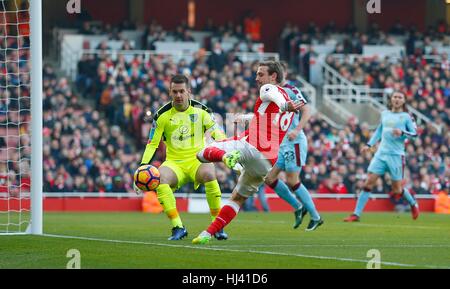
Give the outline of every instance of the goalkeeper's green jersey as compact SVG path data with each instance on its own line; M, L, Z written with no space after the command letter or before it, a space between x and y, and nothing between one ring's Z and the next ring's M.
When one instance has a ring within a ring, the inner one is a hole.
M159 145L161 138L166 145L166 160L171 160L179 162L196 160L196 155L205 145L205 133L208 129L211 133L212 138L219 140L226 138L226 136L216 123L209 108L199 102L194 100L190 100L190 104L187 110L181 112L177 110L172 106L172 102L166 104L160 108L153 119L153 126L149 134L149 139L142 159L141 164L146 164L150 163L153 156Z

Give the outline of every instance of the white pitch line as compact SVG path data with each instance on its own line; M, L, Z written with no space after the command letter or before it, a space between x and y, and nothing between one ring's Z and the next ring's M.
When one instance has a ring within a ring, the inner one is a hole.
M369 247L372 248L376 247L377 248L450 248L450 244L441 244L431 245L433 244L425 245L381 245L347 244L335 244L337 245L331 244L283 244L273 245L257 244L253 245L249 244L250 245L232 245L214 246L219 248L234 247L241 247L245 246L250 247L304 247L333 247L365 248Z
M62 235L44 234L44 237L60 238L65 239L73 239L91 241L105 242L109 243L130 244L147 245L167 247L180 248L185 248L201 250L220 251L228 252L249 253L280 256L297 257L314 259L329 260L363 263L367 264L369 260L359 259L345 258L330 256L320 256L300 254L294 254L268 251L246 250L231 249L215 247L201 246L195 246L181 245L160 243L137 241L115 240L96 238L73 236ZM435 269L450 269L450 267L443 267L427 265L423 265L407 264L392 262L385 262L381 261L380 264L393 266L404 267L423 267Z

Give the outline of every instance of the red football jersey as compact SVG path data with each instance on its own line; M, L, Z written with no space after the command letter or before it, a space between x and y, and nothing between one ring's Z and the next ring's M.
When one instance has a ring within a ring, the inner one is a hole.
M282 112L280 109L280 104L284 104L291 99L282 87L272 85L268 86L266 85L261 88L260 97L256 100L254 111L254 117L250 120L249 129L244 133L243 138L260 151L273 164L276 162L280 145L293 120L295 113L286 111Z

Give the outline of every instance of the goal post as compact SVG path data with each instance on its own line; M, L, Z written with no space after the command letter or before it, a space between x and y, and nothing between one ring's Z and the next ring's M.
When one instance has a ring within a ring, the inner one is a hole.
M42 0L0 0L0 235L30 234L41 235L43 231L43 140L42 133L43 123L42 72L43 68L42 51Z
M30 36L31 60L31 149L31 220L29 233L37 235L41 235L43 232L43 143L42 133L43 129L43 106L42 89L43 91L42 76L43 66L42 59L43 55L42 50L42 1L38 0L30 0L30 8L31 30Z

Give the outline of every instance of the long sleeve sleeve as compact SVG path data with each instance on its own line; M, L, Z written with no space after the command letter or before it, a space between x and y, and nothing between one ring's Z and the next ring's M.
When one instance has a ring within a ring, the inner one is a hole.
M381 138L382 134L382 123L379 124L379 125L372 136L367 144L370 146L372 146L376 144Z
M277 104L281 111L285 111L286 109L286 100L282 94L278 89L278 87L272 84L266 84L261 87L260 92L260 97L263 102L271 101Z
M203 119L203 123L205 130L209 130L212 138L217 141L221 140L226 139L226 135L216 122L214 118L211 114L205 112L203 115L204 115Z
M155 153L160 143L162 135L164 130L164 126L160 123L158 121L154 121L154 124L150 131L149 135L149 139L144 152L141 162L141 164L149 164Z
M409 139L413 139L417 137L417 127L415 123L411 117L409 117L406 123L406 130L402 130L403 135L404 137Z

